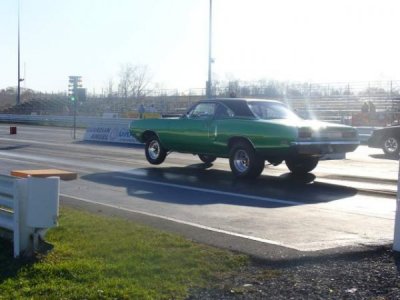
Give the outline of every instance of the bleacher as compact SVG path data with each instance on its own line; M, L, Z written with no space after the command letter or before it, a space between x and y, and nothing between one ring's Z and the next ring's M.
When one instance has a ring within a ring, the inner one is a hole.
M277 99L287 104L301 116L305 118L315 118L326 121L341 123L352 115L361 111L362 104L366 101L373 101L377 111L393 111L395 107L398 107L400 100L395 100L386 96L374 97L352 96L322 97L298 97ZM121 117L129 114L129 112L137 112L139 106L142 104L149 108L152 104L156 110L164 115L176 115L184 113L188 108L198 101L206 97L199 95L157 95L153 96L143 97L139 99L129 98L90 97L84 102L77 103L77 109L78 115L85 116L101 116L105 113L112 113L117 114ZM73 115L74 103L68 100L66 96L54 95L56 96L34 97L19 104L3 109L0 113L5 114L32 115ZM262 98L258 96L249 96L253 98Z
M61 98L48 99L34 98L23 102L23 103L9 107L1 111L2 114L30 115L34 114L37 115L68 115L71 109L71 104L65 96L65 99Z
M302 117L314 117L321 120L332 122L343 123L343 119L350 117L354 114L359 113L364 102L368 101L372 101L376 108L376 111L392 111L394 107L397 107L399 100L394 100L384 97L353 97L325 98L297 99L289 99L285 101L290 107L298 112Z

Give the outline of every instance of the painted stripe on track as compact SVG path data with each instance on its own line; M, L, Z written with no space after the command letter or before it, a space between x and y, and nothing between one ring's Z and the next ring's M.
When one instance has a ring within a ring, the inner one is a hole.
M233 232L215 228L203 225L196 223L185 221L174 218L164 216L146 212L130 209L119 206L98 202L83 198L73 196L65 194L60 194L60 196L73 199L80 201L112 208L134 213L141 214L146 216L153 217L177 223L215 232L237 237L255 241L273 245L279 246L296 250L301 251L303 250L275 241L256 237Z

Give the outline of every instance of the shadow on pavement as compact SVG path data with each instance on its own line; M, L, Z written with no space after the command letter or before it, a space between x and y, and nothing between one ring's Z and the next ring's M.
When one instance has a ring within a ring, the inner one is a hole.
M0 151L7 150L13 150L25 148L32 146L28 144L23 144L25 145L14 145L4 146L0 147Z
M125 143L110 142L92 141L79 140L73 142L74 144L91 145L97 145L113 147L117 146L123 148L144 149L144 145L143 144Z
M122 172L116 172L96 173L83 176L80 179L111 186L125 187L129 196L153 201L192 205L203 205L219 203L228 203L237 205L263 207L280 207L328 202L354 196L359 190L339 185L316 182L316 175L310 174L300 177L287 173L277 176L263 175L268 172L268 167L259 178L251 180L235 179L229 171L209 169L210 165L196 164L185 167L165 167L159 168L155 167L135 169Z
M391 157L384 154L370 154L369 156L376 159L382 159L391 160L398 161L400 157Z

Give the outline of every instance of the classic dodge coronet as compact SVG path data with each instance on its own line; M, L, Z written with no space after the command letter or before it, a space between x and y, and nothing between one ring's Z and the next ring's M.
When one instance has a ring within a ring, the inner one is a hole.
M262 172L266 161L273 165L278 165L284 161L291 172L301 174L309 172L316 167L321 157L327 154L344 153L354 151L359 144L357 131L352 127L338 124L328 123L312 120L303 120L277 100L240 99L229 98L220 99L203 100L194 105L186 114L179 118L153 119L136 120L131 123L130 132L139 141L145 143L145 155L150 164L161 164L165 159L167 154L172 151L196 154L205 163L211 164L217 157L229 158L230 167L235 177L252 178L259 176Z

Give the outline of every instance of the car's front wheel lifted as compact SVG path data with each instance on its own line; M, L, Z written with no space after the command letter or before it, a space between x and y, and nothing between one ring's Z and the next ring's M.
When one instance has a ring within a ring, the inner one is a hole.
M156 136L151 136L147 141L145 145L145 153L147 161L151 164L157 165L162 163L165 159L167 154L166 150L163 148L158 139Z
M388 156L394 157L399 155L400 150L400 146L399 141L397 138L390 136L385 138L383 144L382 148L385 154Z
M207 163L205 164L209 164L215 161L217 157L212 155L210 155L198 154L198 156L202 162Z
M256 154L252 146L247 143L237 143L231 148L229 161L231 169L236 178L256 178L261 174L263 170L265 165L265 161Z
M313 170L317 165L319 161L319 157L295 157L293 158L289 158L285 160L285 162L289 170L294 174L305 174Z

